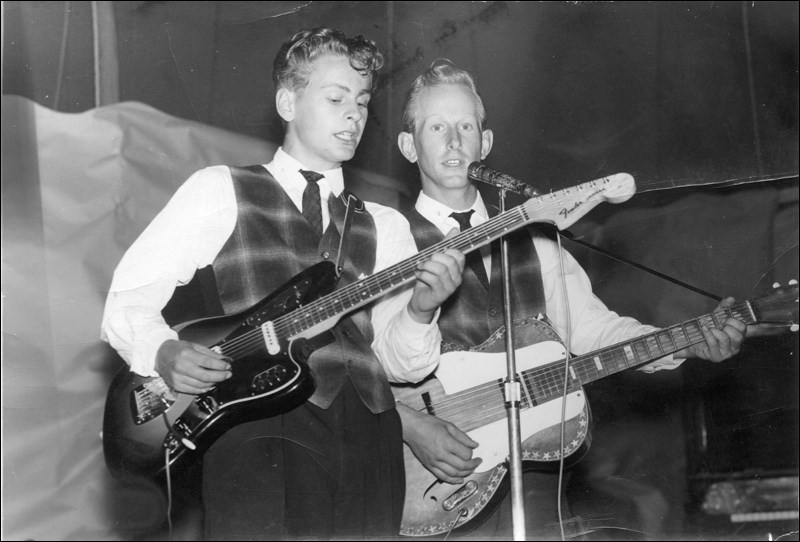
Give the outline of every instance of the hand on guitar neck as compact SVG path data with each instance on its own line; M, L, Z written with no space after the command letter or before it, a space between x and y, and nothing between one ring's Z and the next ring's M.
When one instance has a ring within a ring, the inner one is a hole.
M706 341L695 344L690 347L675 353L674 357L679 359L696 358L719 363L739 353L743 341L747 333L747 326L741 321L732 317L727 317L719 328L704 325L700 328ZM715 314L733 307L735 303L734 297L727 297L720 302L713 312Z
M420 263L417 268L416 280L411 300L408 305L408 310L410 317L419 323L427 324L431 322L437 309L460 285L465 264L465 258L462 252L452 249L448 249L443 252L433 254L429 260Z

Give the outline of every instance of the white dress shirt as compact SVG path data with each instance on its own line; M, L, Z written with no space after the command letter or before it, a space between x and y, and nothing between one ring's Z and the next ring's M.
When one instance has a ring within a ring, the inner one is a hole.
M157 350L164 341L178 338L178 334L168 326L160 313L173 294L175 287L189 283L197 270L212 263L234 229L238 212L230 170L227 166L213 166L198 171L185 182L124 255L115 271L105 307L100 336L115 348L135 372L143 376L157 376L154 367ZM372 345L391 382L414 382L420 380L434 370L439 358L441 336L435 318L431 324L419 324L410 317L406 308L413 292L410 285L383 296L374 304L371 318L375 337ZM407 220L394 209L365 201L365 206L375 220L377 242L375 272L414 256L417 251ZM280 148L266 167L283 188L298 209L302 210L302 194L308 182L298 171L306 168ZM337 196L345 189L341 168L318 172L325 176L319 182L321 201L325 202L330 194ZM328 207L322 204L323 228L330 222Z
M593 294L590 279L577 261L566 250L559 251L558 245L547 238L537 237L533 241L540 261L547 315L561 338L570 342L568 348L570 352L581 355L655 331L655 327L644 325L629 317L623 317L608 309L602 301ZM458 230L458 223L448 215L455 211L460 212L474 210L470 218L470 223L473 227L490 220L480 192L470 209L452 209L421 192L416 203L416 210L446 235L454 229ZM667 356L644 366L639 369L649 373L663 369L673 369L679 366L684 360ZM491 277L491 250L487 246L480 248L487 271L487 276ZM564 273L562 278L560 258L563 262Z

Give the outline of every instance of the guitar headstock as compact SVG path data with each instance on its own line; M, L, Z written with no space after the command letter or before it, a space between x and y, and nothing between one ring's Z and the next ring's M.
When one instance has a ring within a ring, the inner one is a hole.
M563 230L576 222L597 205L602 202L620 203L628 200L636 193L636 187L633 177L626 173L619 173L530 199L521 206L527 214L527 222L538 222L551 223Z
M798 331L798 281L793 279L784 287L777 283L773 284L773 288L769 294L754 300L749 301L756 319L756 324L769 324L775 326L784 326L795 332Z

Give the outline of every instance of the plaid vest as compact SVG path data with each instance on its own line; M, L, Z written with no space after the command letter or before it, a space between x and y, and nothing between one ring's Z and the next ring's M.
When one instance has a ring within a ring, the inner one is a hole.
M230 167L238 208L237 221L233 232L212 264L215 287L224 314L234 314L250 307L280 288L296 274L325 258L337 262L340 232L343 228L348 191L327 200L331 220L321 239L314 233L305 218L271 174L262 165L242 168ZM394 400L385 374L370 346L373 336L369 310L362 309L342 318L331 331L336 341L313 352L307 362L315 377L317 387L309 402L326 409L339 393L347 378L351 380L365 405L375 414L394 407ZM362 211L355 213L351 226L348 254L343 263L343 273L337 287L356 281L360 275L370 275L375 267L376 235L374 220L359 201Z
M451 296L442 305L438 323L444 342L461 345L463 349L478 346L489 338L496 330L504 325L504 311L500 248L500 242L496 241L491 244L492 259L490 282L488 291L469 267L465 268L461 285L455 294ZM544 295L539 259L532 241L533 231L525 228L508 234L511 295L514 321L545 313ZM409 223L419 251L443 240L444 236L436 226L426 219L414 208L405 213ZM495 214L490 207L490 216Z

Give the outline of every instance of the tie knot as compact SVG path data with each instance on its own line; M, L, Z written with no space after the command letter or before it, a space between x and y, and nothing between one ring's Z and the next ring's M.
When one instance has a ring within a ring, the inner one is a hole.
M463 231L471 227L470 220L471 215L475 212L473 210L462 212L452 212L449 216L455 219L458 223L461 231Z
M315 183L325 176L315 171L303 170L301 168L300 172L306 180L310 183Z

